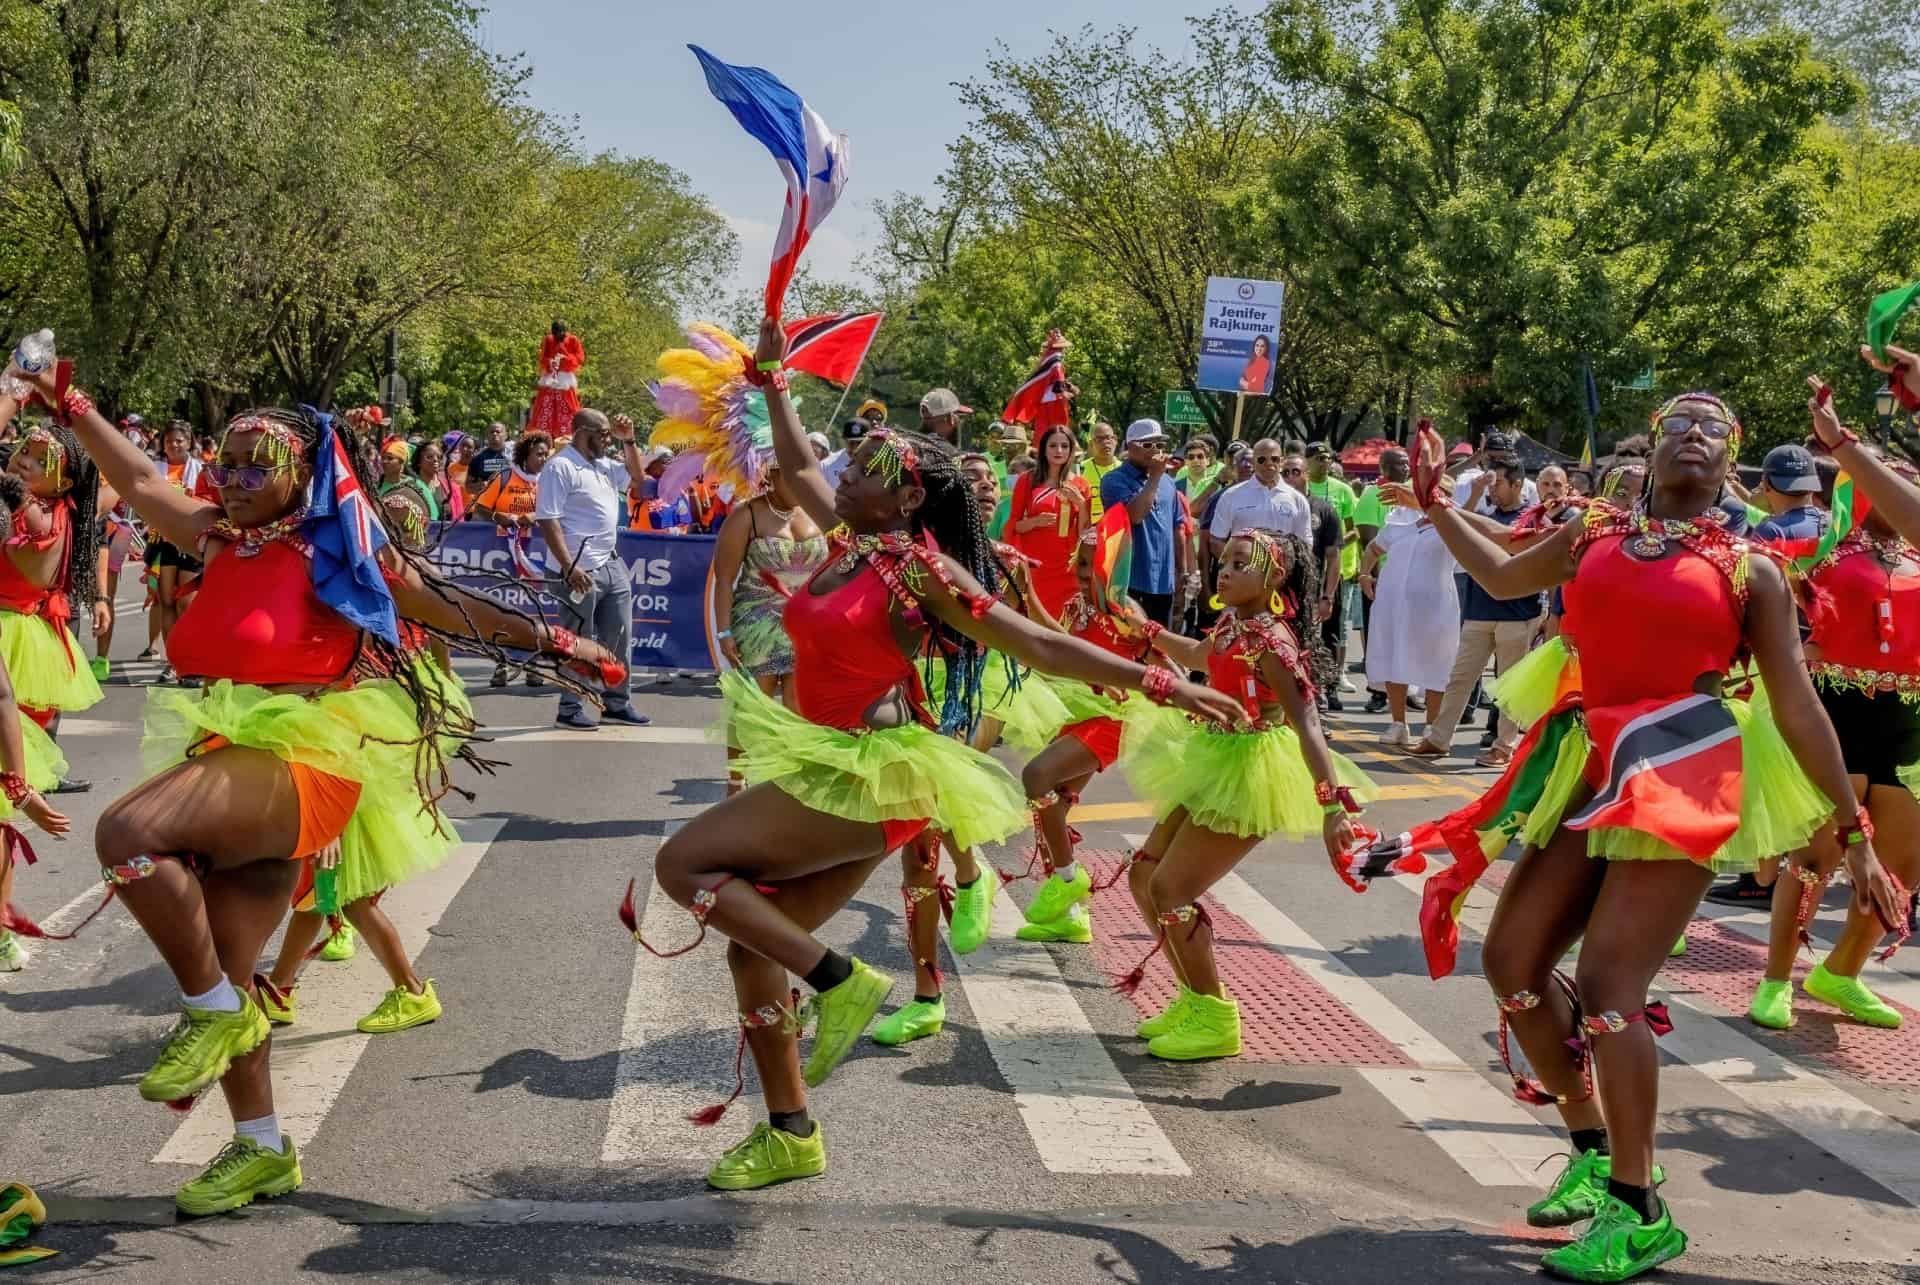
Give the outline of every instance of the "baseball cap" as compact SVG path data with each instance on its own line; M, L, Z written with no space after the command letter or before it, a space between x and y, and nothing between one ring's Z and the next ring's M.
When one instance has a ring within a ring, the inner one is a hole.
M1331 458L1332 452L1330 447L1325 441L1316 441L1307 444L1304 453L1307 458Z
M931 418L956 413L965 415L973 413L973 408L962 403L951 389L944 388L931 389L921 400L919 408L922 417Z
M1762 478L1775 490L1788 494L1812 494L1821 490L1817 469L1811 453L1799 445L1787 444L1772 448L1763 459Z
M1125 435L1125 443L1129 445L1147 441L1164 440L1166 436L1164 429L1159 421L1149 418L1144 418L1129 423Z
M872 426L869 421L862 417L856 417L845 422L842 429L843 437L849 441L855 441L862 437Z
M808 442L818 451L831 451L831 444L823 433L817 432L808 432L807 437Z
M1517 438L1515 434L1501 430L1490 430L1485 437L1485 449L1491 454L1517 451Z

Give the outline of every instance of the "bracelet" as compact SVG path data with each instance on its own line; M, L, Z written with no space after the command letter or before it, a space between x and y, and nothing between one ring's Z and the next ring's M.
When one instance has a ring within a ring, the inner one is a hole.
M1874 836L1875 830L1869 813L1863 805L1858 808L1852 824L1837 828L1836 835L1842 847L1850 847L1870 841Z
M732 633L730 629L722 629L715 632L714 637L717 640L724 640L732 637Z
M15 772L0 772L0 792L4 792L7 802L16 807L20 806L33 791L21 773Z
M769 362L755 362L756 369L769 374L783 370L783 365L780 359Z
M567 657L575 656L577 649L577 635L570 629L560 626L551 626L549 630L549 635L545 645L540 648L541 652Z
M1140 682L1140 691L1153 703L1161 705L1167 704L1178 681L1172 672L1158 666L1148 666Z
M1346 809L1343 803L1333 802L1324 805L1322 809L1323 816L1329 817L1346 815Z
M91 398L81 390L75 387L69 387L61 398L61 404L54 417L65 426L77 418L81 418L95 410L95 405Z

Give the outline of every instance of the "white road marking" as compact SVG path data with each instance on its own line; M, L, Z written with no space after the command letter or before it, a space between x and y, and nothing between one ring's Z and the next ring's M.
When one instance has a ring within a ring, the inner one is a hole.
M1888 999L1920 1010L1920 953L1904 947L1892 960L1885 963L1870 962L1862 976L1872 990ZM1764 946L1769 940L1770 922L1768 912L1717 906L1713 903L1703 903L1699 910L1700 915ZM1847 918L1847 910L1829 907L1816 915L1810 929L1822 948L1815 950L1815 958L1822 958L1840 936Z
M710 933L697 951L671 959L659 959L635 942L632 979L628 990L602 1162L711 1159L728 1139L715 1137L715 1130L692 1125L689 1113L720 1102L730 1090L729 1061L689 1055L690 1046L734 1032L737 1019L731 979L725 964L726 939ZM671 950L698 932L692 917L654 884L648 888L640 924L647 941ZM670 836L684 821L669 820L665 831Z
M382 969L364 943L355 959L344 965L311 965L302 978L296 1025L276 1029L272 1067L276 1109L283 1129L299 1148L310 1143L346 1084L372 1036L359 1033L354 1026L391 986ZM476 818L459 822L460 842L442 865L395 888L380 903L395 926L410 957L417 959L429 940L429 932L440 920L507 822L500 818ZM211 1088L154 1159L154 1163L205 1165L232 1136L232 1125L223 1095Z
M961 985L999 1070L1014 1089L1015 1103L1046 1170L1057 1173L1187 1176L1192 1172L1114 1063L1043 944L1018 941L1014 935L1024 920L1020 909L1005 895L995 897L989 940L974 954L956 958Z
M1914 1132L1833 1082L1765 1046L1721 1019L1737 1016L1700 994L1668 991L1656 986L1653 994L1704 1019L1682 1022L1659 1042L1662 1049L1687 1064L1760 1115L1790 1129L1912 1205L1920 1206L1920 1150ZM1460 913L1460 925L1484 937L1492 917L1493 894L1483 887L1474 891ZM1428 875L1388 880L1418 896Z
M102 902L107 888L103 883L91 884L74 898L40 921L40 925L47 933L57 935L68 931ZM96 929L103 924L104 920L95 920Z
M504 729L482 729L483 734L498 737L502 743L563 742L587 745L607 742L704 745L711 744L704 727L646 726L604 724L595 731L587 731L547 726L538 730L513 734Z
M1540 1188L1550 1174L1542 1162L1564 1151L1564 1144L1535 1117L1416 1022L1383 993L1362 978L1236 873L1227 875L1210 890L1223 906L1253 927L1260 937L1416 1064L1416 1069L1356 1068L1365 1079L1480 1185ZM1129 845L1139 847L1145 836L1126 835Z

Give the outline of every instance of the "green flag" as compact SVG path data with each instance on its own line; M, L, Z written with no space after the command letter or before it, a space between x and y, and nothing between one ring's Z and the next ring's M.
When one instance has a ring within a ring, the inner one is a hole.
M1883 361L1887 360L1886 346L1891 339L1898 321L1920 298L1920 281L1882 294L1870 303L1865 323L1866 341L1876 357Z

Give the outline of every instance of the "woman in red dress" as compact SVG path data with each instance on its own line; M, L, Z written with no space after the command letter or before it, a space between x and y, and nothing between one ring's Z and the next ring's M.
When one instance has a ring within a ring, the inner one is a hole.
M1074 468L1075 440L1069 427L1057 424L1043 432L1037 445L1038 467L1020 475L1013 490L1007 525L1009 543L1036 562L1031 569L1034 592L1049 614L1057 617L1077 590L1074 560L1081 530L1089 523L1090 498L1087 485Z
M527 426L527 432L545 432L555 437L570 433L573 415L581 408L577 389L577 372L584 363L584 350L577 336L570 334L564 322L556 320L541 345L536 392Z

